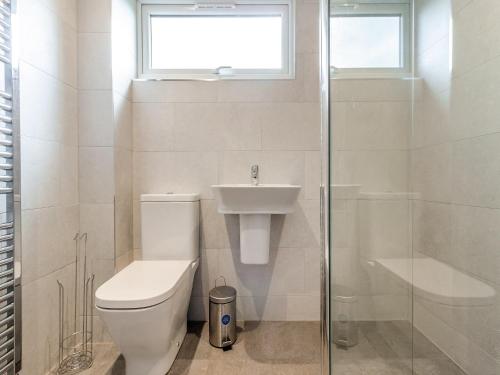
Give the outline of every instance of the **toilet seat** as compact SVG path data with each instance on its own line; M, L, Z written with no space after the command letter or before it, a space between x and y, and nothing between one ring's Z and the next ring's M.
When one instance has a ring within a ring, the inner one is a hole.
M96 306L102 309L141 309L157 305L167 300L175 294L187 270L197 266L198 261L178 260L169 260L161 261L156 260L152 261L135 261L126 267L98 288L95 294L95 298Z

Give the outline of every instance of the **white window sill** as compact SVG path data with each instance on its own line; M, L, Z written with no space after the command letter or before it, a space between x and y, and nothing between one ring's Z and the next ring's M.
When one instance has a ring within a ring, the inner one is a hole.
M210 75L170 75L152 74L150 75L141 75L137 78L134 79L134 81L204 81L208 82L213 81L236 81L240 80L245 81L254 80L258 81L277 80L295 80L295 74L271 75L236 75L232 76Z

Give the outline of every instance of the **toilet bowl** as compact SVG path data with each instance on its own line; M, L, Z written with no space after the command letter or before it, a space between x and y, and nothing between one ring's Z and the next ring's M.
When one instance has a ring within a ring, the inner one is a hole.
M198 265L198 261L136 261L100 287L96 293L96 308L119 349L126 359L126 375L165 375L170 368L175 358L186 333L186 318L194 275Z
M96 308L115 343L125 358L126 375L165 375L169 370L179 350L186 333L188 308L191 294L194 276L199 264L198 238L199 234L199 197L195 194L157 194L141 196L141 223L143 260L134 261L98 288L95 294Z

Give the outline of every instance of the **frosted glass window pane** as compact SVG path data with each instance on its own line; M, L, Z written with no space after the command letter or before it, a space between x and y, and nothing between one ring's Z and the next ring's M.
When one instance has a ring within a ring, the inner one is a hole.
M214 69L221 66L230 66L235 69L282 69L282 16L151 16L151 69Z
M400 68L401 64L401 16L347 16L345 17L333 17L331 21L331 65L337 68Z

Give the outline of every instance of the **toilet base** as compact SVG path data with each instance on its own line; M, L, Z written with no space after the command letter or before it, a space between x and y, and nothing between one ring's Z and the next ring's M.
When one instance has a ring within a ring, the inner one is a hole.
M125 356L125 375L165 375L170 369L179 351L187 332L187 324L184 323L173 340L168 352L163 356L155 359L149 358L146 363L142 358L133 358Z

